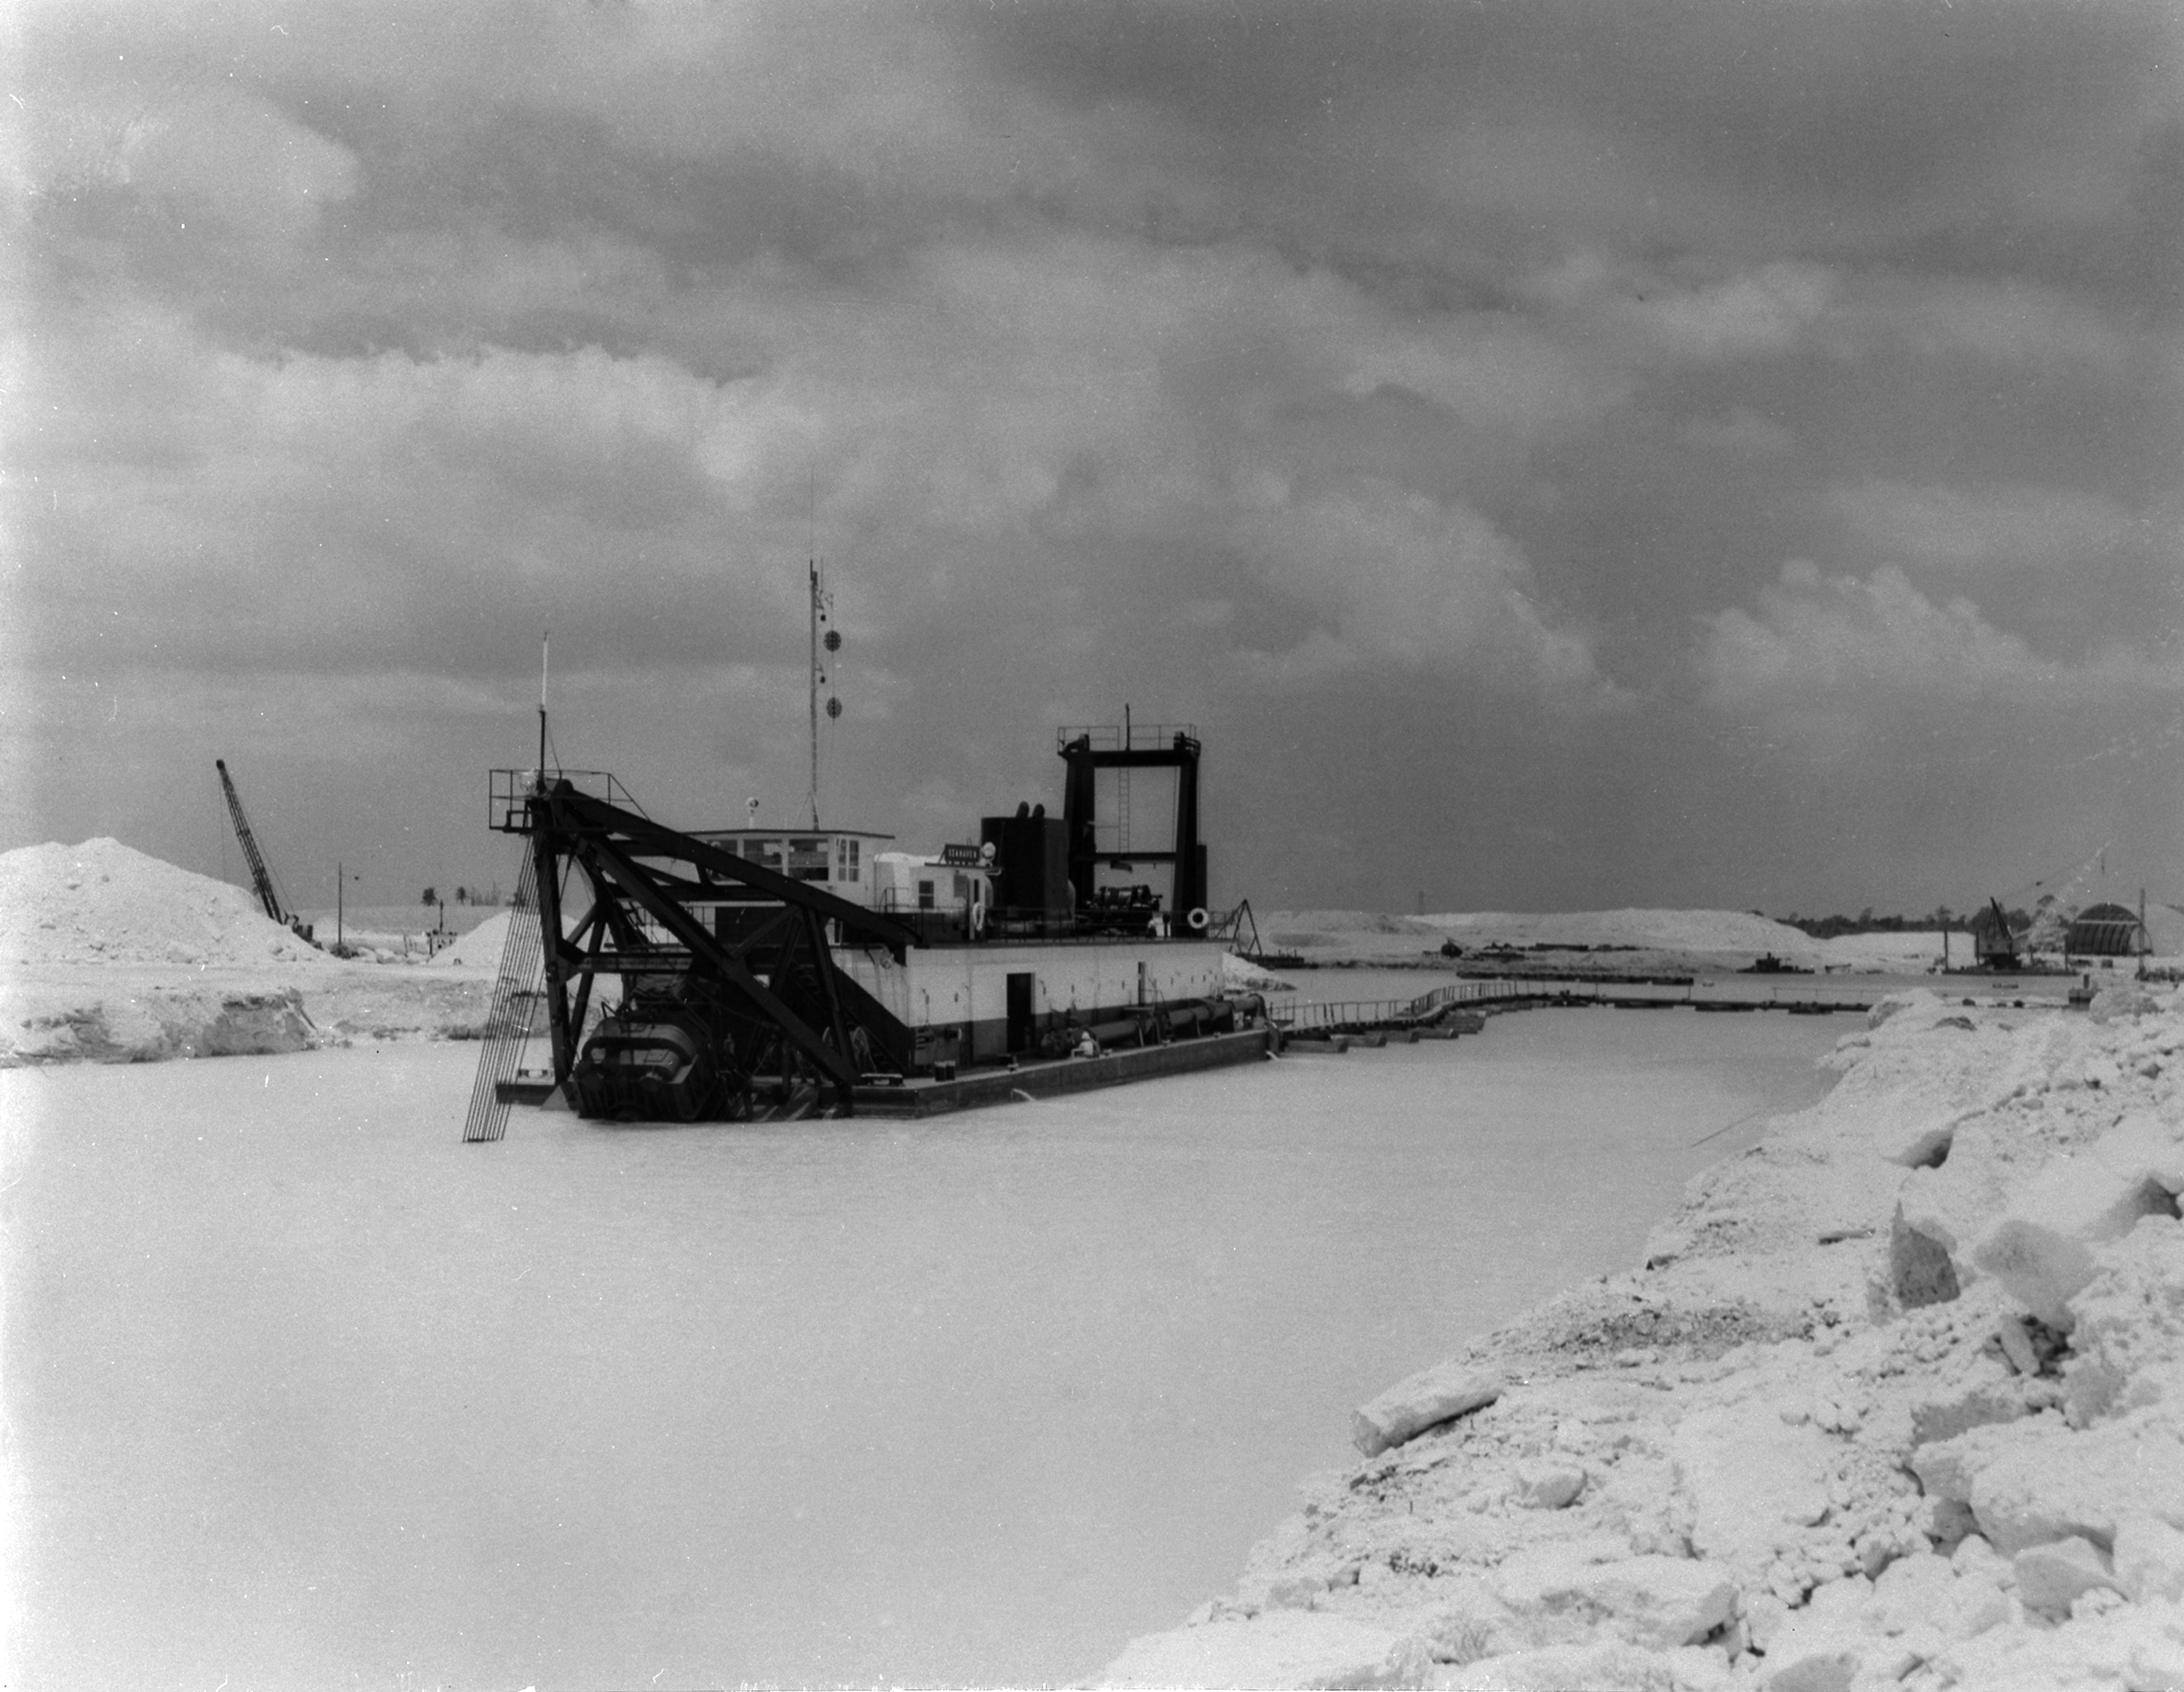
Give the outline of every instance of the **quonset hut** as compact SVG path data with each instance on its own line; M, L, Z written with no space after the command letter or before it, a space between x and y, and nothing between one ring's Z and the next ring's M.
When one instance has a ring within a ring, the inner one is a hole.
M2070 955L2095 957L2138 956L2150 950L2145 925L2136 913L2118 903L2101 903L2085 908L2070 920L2064 947Z

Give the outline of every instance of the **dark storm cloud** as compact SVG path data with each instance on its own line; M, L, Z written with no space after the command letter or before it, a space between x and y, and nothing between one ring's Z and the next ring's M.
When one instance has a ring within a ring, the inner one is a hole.
M519 732L538 628L555 627L571 734L670 790L796 789L802 559L828 554L850 646L831 760L845 803L923 829L1050 782L1045 726L1118 710L1198 719L1230 781L1209 789L1236 892L1405 899L1422 865L1442 903L1825 900L1825 832L1725 811L1820 789L1887 806L1935 784L1903 746L1973 764L2018 755L2032 807L2097 813L2103 744L2174 765L2177 699L2180 130L2176 14L2159 6L1948 5L394 6L22 9L14 130L8 528L16 836L121 827L142 786L53 773L118 687L180 770L238 712L326 793L343 779L421 817L438 800L397 792L384 749L421 744L438 791L467 793L499 706ZM1856 874L1932 878L1971 861L1942 818L1877 844ZM2094 739L2031 732L2066 714Z
M1217 186L1234 219L1323 253L1340 231L1367 253L1438 249L1461 272L1477 263L1460 249L1474 239L1629 239L1661 248L1699 242L1717 257L1859 255L1931 245L1941 266L2010 276L2042 264L2073 280L2150 281L2177 225L2162 214L2177 195L2176 16L2164 6L1928 5L1774 8L1678 3L1529 7L1217 5L1020 8L985 14L966 31L1003 75L1052 92L1074 111L1112 120L1122 160L1134 157L1124 131L1171 129L1194 144L1167 150L1170 177Z

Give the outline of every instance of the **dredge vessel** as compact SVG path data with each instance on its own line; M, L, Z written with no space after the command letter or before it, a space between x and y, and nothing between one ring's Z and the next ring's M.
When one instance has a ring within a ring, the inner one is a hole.
M978 838L923 855L887 850L891 836L851 829L745 827L680 832L652 821L602 771L493 771L491 826L527 838L520 923L512 927L465 1138L499 1138L510 1104L564 1099L586 1117L683 1122L865 1112L901 1114L1261 1056L1270 1041L1257 996L1226 993L1223 961L1233 920L1208 912L1206 849L1197 836L1199 739L1193 726L1124 726L1061 729L1056 748L1067 769L1061 816L1030 804L981 820ZM1101 791L1127 807L1131 774L1148 769L1173 776L1173 842L1156 851L1133 848L1126 819L1098 815ZM550 1070L521 1071L522 1045L543 1021ZM1132 879L1146 865L1164 886Z

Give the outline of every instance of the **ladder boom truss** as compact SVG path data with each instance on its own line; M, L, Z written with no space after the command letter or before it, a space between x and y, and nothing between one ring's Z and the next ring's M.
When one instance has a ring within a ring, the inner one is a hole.
M903 923L581 791L565 777L541 782L496 826L530 836L531 877L543 942L543 993L555 1083L596 1102L612 1094L627 1114L638 1094L595 1079L600 1072L584 1026L597 977L618 976L624 990L613 1033L633 1047L649 1028L658 1049L699 1046L720 1085L688 1109L706 1116L738 1114L760 1072L785 1089L800 1073L847 1115L865 1071L909 1066L911 1032L834 962L827 928L831 922L843 944L884 947L900 962L917 937ZM580 871L588 904L565 937L562 901Z

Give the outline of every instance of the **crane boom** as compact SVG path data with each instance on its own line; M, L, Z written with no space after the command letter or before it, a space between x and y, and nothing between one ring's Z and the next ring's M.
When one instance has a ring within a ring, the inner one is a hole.
M286 926L295 927L292 917L282 910L270 875L246 817L240 799L223 760L214 760L236 833L250 870L254 888L268 917Z

